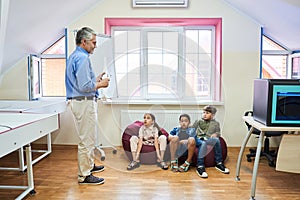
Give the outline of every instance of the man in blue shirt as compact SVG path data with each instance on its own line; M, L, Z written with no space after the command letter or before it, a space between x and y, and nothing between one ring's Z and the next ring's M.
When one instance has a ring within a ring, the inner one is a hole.
M92 173L99 172L104 170L104 166L96 166L94 162L95 157L94 152L97 130L97 107L98 89L107 87L109 83L109 78L102 78L105 73L101 73L97 78L95 75L92 68L89 54L92 54L96 47L96 32L90 28L84 27L77 32L76 37L76 49L70 56L67 63L65 78L66 90L66 94L69 105L77 124L76 125L79 138L78 151L78 180L79 184L104 184L104 179L93 176Z

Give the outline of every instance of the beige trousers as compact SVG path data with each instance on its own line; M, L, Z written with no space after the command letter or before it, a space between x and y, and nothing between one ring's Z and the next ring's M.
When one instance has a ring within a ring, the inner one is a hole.
M158 142L160 150L161 151L165 151L167 146L167 139L165 135L162 135L158 137ZM131 150L132 152L136 152L137 150L137 145L139 140L137 136L136 137L135 135L131 137L130 140L130 144Z
M97 103L93 100L83 100L79 101L75 100L70 100L70 106L71 110L75 119L77 129L77 133L79 137L78 152L78 181L83 181L85 177L91 174L91 171L94 166L94 160L95 156L94 151L96 143L97 135Z

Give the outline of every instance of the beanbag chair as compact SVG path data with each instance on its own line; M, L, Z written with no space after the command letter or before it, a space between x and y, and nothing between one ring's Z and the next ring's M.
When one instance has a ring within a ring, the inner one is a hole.
M139 129L143 124L143 122L139 121L135 121L135 122L126 127L126 128L123 133L122 138L122 142L123 148L126 154L130 161L132 160L132 156L130 146L130 138L134 135L138 136L139 130ZM143 145L140 154L140 162L143 164L154 164L157 162L157 158L155 148L153 145ZM169 134L162 128L161 129L162 132L167 138ZM167 154L169 151L168 147L165 154Z

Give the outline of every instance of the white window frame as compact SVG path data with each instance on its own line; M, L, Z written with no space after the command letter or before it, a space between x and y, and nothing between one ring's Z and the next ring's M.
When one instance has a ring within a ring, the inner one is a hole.
M220 96L220 83L219 83L221 76L219 73L219 70L216 70L216 65L215 67L213 62L211 68L210 87L210 94L209 98L200 98L202 99L196 98L185 98L184 93L184 87L177 87L178 88L177 92L179 93L178 97L181 93L180 102L184 102L186 103L190 102L192 104L196 104L200 102L206 102L213 103L220 102L221 97ZM212 32L212 41L211 48L212 56L211 60L215 60L215 31L214 26L186 26L184 27L173 27L167 30L168 32L172 30L176 30L180 33L179 36L181 36L178 40L184 40L183 34L185 30L197 30L206 29L204 30L210 29ZM151 102L160 101L160 102L165 101L169 101L172 96L169 95L149 96L146 91L147 87L142 91L142 98L134 98L130 97L130 101L144 101L149 102L150 99ZM179 53L178 53L180 58L178 62L180 67L178 71L182 75L176 77L183 77L185 76L184 60L181 58L184 58L184 48L181 48L185 45L184 44L178 49ZM142 27L112 27L112 36L115 31L136 30ZM140 74L141 80L141 85L148 85L143 81L147 80L147 68L143 69ZM142 47L141 56L141 62L146 62L144 56L147 53L145 52L147 48ZM152 26L151 28L147 27L141 32L145 33L156 29ZM114 100L113 98L114 102L119 101L129 101L124 97L119 97ZM178 78L177 83L180 86L182 86L184 81L182 79ZM146 63L141 63L140 66L148 66L144 64Z
M294 53L288 56L288 66L287 75L290 79L291 78L294 76L292 75L293 69L293 64L292 59L295 58L300 57L300 53ZM295 77L298 79L300 79L300 77Z

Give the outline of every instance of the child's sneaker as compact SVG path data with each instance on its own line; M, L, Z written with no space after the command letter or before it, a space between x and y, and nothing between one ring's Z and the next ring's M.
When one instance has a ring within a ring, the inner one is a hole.
M223 163L220 163L216 165L215 168L221 172L225 174L229 174L230 173L229 169L225 167Z
M203 178L207 178L208 176L208 174L206 172L205 167L199 166L201 167L198 167L196 171L199 176Z

